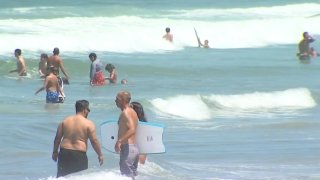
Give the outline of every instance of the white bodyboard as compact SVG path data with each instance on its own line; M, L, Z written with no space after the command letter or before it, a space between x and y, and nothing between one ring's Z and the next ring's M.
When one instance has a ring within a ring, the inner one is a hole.
M159 123L143 122L139 122L136 135L138 148L141 154L164 153L165 151L165 147L163 143L163 137L164 125L158 124ZM101 137L101 143L104 148L111 152L115 153L115 149L114 148L117 141L118 133L118 122L116 121L109 121L102 123L100 127Z

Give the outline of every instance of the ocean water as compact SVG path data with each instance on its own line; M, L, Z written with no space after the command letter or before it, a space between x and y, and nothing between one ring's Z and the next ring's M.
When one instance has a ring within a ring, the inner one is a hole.
M250 0L234 1L200 0L148 1L144 0L130 1L101 0L87 1L83 0L73 1L26 0L21 2L5 0L0 8L0 138L0 179L21 180L55 180L56 164L51 158L53 140L58 123L65 117L75 113L74 105L76 100L89 99L91 111L89 117L96 125L99 136L99 127L104 121L117 119L120 112L116 107L114 100L118 91L127 90L132 93L132 99L143 104L149 121L165 124L164 142L166 146L166 153L149 155L147 164L139 166L139 179L173 179L177 180L194 179L233 179L237 180L276 179L320 179L320 121L319 58L314 58L308 63L302 63L296 58L297 46L303 32L307 31L318 40L311 45L320 51L319 41L320 37L320 2L316 0L308 0L254 1ZM44 92L34 95L35 91L43 84L36 71L41 52L51 54L54 47L59 47L65 68L71 78L70 85L65 85L66 102L58 105L46 105ZM105 161L103 166L99 167L97 157L89 143L88 149L89 169L60 179L77 180L128 179L120 175L118 164L119 156L103 149ZM118 74L118 80L127 79L129 84L108 85L101 87L89 87L89 72L90 62L87 55L94 51L104 64L114 63ZM21 48L27 65L28 77L21 78L7 72L15 68L16 63L13 53L15 48ZM211 49L198 49L194 27L202 41L208 38ZM161 38L166 27L170 27L174 38L174 43L168 43Z

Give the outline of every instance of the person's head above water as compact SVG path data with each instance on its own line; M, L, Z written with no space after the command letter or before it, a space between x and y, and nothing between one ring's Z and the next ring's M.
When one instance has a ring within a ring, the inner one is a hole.
M138 102L131 102L130 104L131 106L135 111L136 112L139 119L139 121L147 122L144 111L143 106Z
M168 33L170 32L170 28L168 27L164 30Z
M303 38L308 38L309 37L309 33L308 32L304 32L303 34Z
M59 48L55 47L53 51L54 56L55 55L59 55Z

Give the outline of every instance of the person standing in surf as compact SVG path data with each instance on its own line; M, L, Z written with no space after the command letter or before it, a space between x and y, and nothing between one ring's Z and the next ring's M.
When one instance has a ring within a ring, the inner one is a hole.
M48 58L47 65L48 67L53 66L58 68L58 71L60 68L63 74L64 74L66 79L69 80L69 76L68 75L65 71L61 57L59 56L60 50L59 52L59 48L55 47L53 51L53 55Z
M315 40L314 38L310 36L308 32L304 32L303 34L303 38L299 43L298 47L299 49L299 53L296 55L298 55L300 60L309 60L311 55L312 55L310 45L310 43L314 42Z
M131 99L131 94L127 91L120 91L117 95L115 100L117 107L121 109L121 113L119 117L118 123L119 127L118 132L118 139L115 145L115 151L120 154L120 161L119 163L121 174L125 175L134 179L137 174L137 170L139 158L139 152L138 147L136 143L136 132L138 124L138 118L137 114L134 110L129 104Z
M15 49L14 54L16 58L17 62L17 68L14 70L9 71L9 73L17 72L19 76L27 76L26 67L25 61L22 55L22 53L21 49Z
M105 70L109 72L109 77L108 77L105 79L110 81L109 82L114 84L115 83L117 82L117 75L115 67L113 64L108 64L105 66Z
M138 118L140 122L147 122L147 119L146 119L143 107L139 102L131 102L130 106L132 107L137 114ZM139 163L141 164L145 164L147 156L146 154L140 154L139 157Z
M90 85L93 86L100 86L105 85L105 77L102 70L103 69L103 65L99 59L97 59L97 55L94 53L90 53L89 56L89 58L92 63L91 62L90 75Z
M34 93L36 95L41 91L46 89L47 94L46 97L46 103L59 103L59 95L63 93L59 84L59 81L57 76L58 70L57 68L52 66L52 67L49 68L49 74L46 76L43 87L42 87Z
M47 67L48 69L47 65L48 55L44 53L42 55L41 53L40 60L40 61L38 65L38 70L40 78L45 78L47 74Z
M169 32L171 31L169 27L168 27L165 29L166 33L163 37L163 39L164 39L170 42L173 42L173 35Z
M53 145L52 159L56 162L58 161L57 166L57 178L63 176L73 173L88 169L87 147L87 143L88 139L89 139L93 148L98 156L100 167L103 163L103 157L100 144L96 134L96 129L94 124L91 120L87 119L88 115L90 111L89 106L89 102L86 100L77 100L75 106L76 114L68 117L63 120L58 126ZM60 146L60 151L58 150Z

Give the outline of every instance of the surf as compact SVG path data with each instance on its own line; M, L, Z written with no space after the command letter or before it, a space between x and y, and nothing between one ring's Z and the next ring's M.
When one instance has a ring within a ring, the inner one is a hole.
M149 101L153 107L153 110L160 116L168 118L174 118L190 120L208 120L216 117L227 116L235 117L238 116L253 116L274 113L272 114L290 113L305 109L314 108L317 104L314 99L310 90L306 88L296 88L294 89L289 89L280 91L260 92L252 92L241 94L225 94L197 95L180 95L164 98L156 98Z

